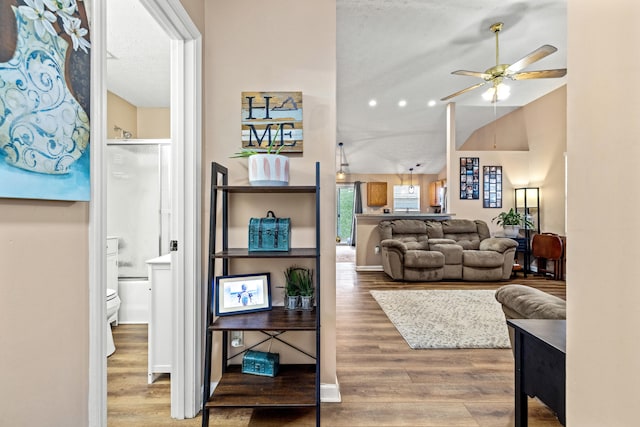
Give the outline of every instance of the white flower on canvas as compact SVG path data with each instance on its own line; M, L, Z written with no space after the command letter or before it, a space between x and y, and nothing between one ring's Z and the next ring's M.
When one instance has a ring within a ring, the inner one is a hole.
M54 36L58 35L52 24L56 22L57 20L56 16L48 10L46 10L44 5L43 0L24 0L27 6L20 6L19 9L25 17L34 21L34 27L37 35L41 38L45 35L45 31Z
M34 21L34 27L37 35L42 38L46 31L53 36L59 35L53 25L57 22L59 18L62 22L62 27L65 33L70 36L75 52L79 49L87 53L91 45L85 38L89 31L81 26L81 20L73 16L78 12L77 4L76 0L24 0L26 6L20 6L19 9L25 18L29 19Z

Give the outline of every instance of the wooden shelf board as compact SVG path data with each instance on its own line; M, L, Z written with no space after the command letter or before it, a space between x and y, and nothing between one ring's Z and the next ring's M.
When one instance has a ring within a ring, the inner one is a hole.
M207 408L220 407L316 407L316 365L281 365L277 377L266 377L241 373L240 365L230 365L222 376L212 396L205 405Z
M268 311L264 311L228 316L218 317L208 329L215 331L244 330L282 331L286 330L291 331L316 331L316 309L308 311L296 310L287 310L281 306L277 306Z
M228 192L229 193L316 193L316 186L241 186L219 185L214 185L215 189Z
M216 252L213 256L213 258L313 258L319 255L316 248L292 248L288 251L250 251L246 248L230 248L226 250Z

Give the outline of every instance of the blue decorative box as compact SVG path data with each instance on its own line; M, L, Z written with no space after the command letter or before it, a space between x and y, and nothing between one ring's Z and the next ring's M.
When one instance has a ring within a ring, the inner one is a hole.
M242 362L242 373L263 376L275 377L277 375L279 367L279 353L273 353L249 350L244 354Z
M273 211L268 211L266 217L262 218L251 218L249 224L249 242L248 247L249 251L289 251L290 223L290 218L277 218Z

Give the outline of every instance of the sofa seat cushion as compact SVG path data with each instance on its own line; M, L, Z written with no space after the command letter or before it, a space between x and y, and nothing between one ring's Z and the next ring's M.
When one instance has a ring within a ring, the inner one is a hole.
M415 250L408 250L404 255L404 268L425 268L429 269L436 268L442 268L445 263L445 258L443 254L435 251Z
M492 251L466 250L463 253L463 264L465 267L492 268L501 267L504 263L504 255L500 253Z
M534 288L528 286L517 284L510 284L502 287L497 290L494 297L502 304L503 310L508 318L541 319L566 319L566 301L562 299Z

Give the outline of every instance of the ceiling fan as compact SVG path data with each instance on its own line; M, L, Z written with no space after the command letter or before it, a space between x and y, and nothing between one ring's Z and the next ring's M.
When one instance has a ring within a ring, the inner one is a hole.
M468 87L452 94L441 99L441 101L445 101L457 96L485 85L491 83L491 88L483 94L484 98L494 103L507 97L509 89L503 82L504 79L519 80L545 78L557 78L565 76L567 71L566 69L557 69L533 71L520 71L528 66L557 51L556 47L549 45L544 45L525 56L511 65L507 64L500 64L499 57L499 42L498 35L503 27L502 21L491 25L490 30L495 33L496 47L496 65L483 72L461 70L453 71L451 74L477 77L482 78L484 82Z

